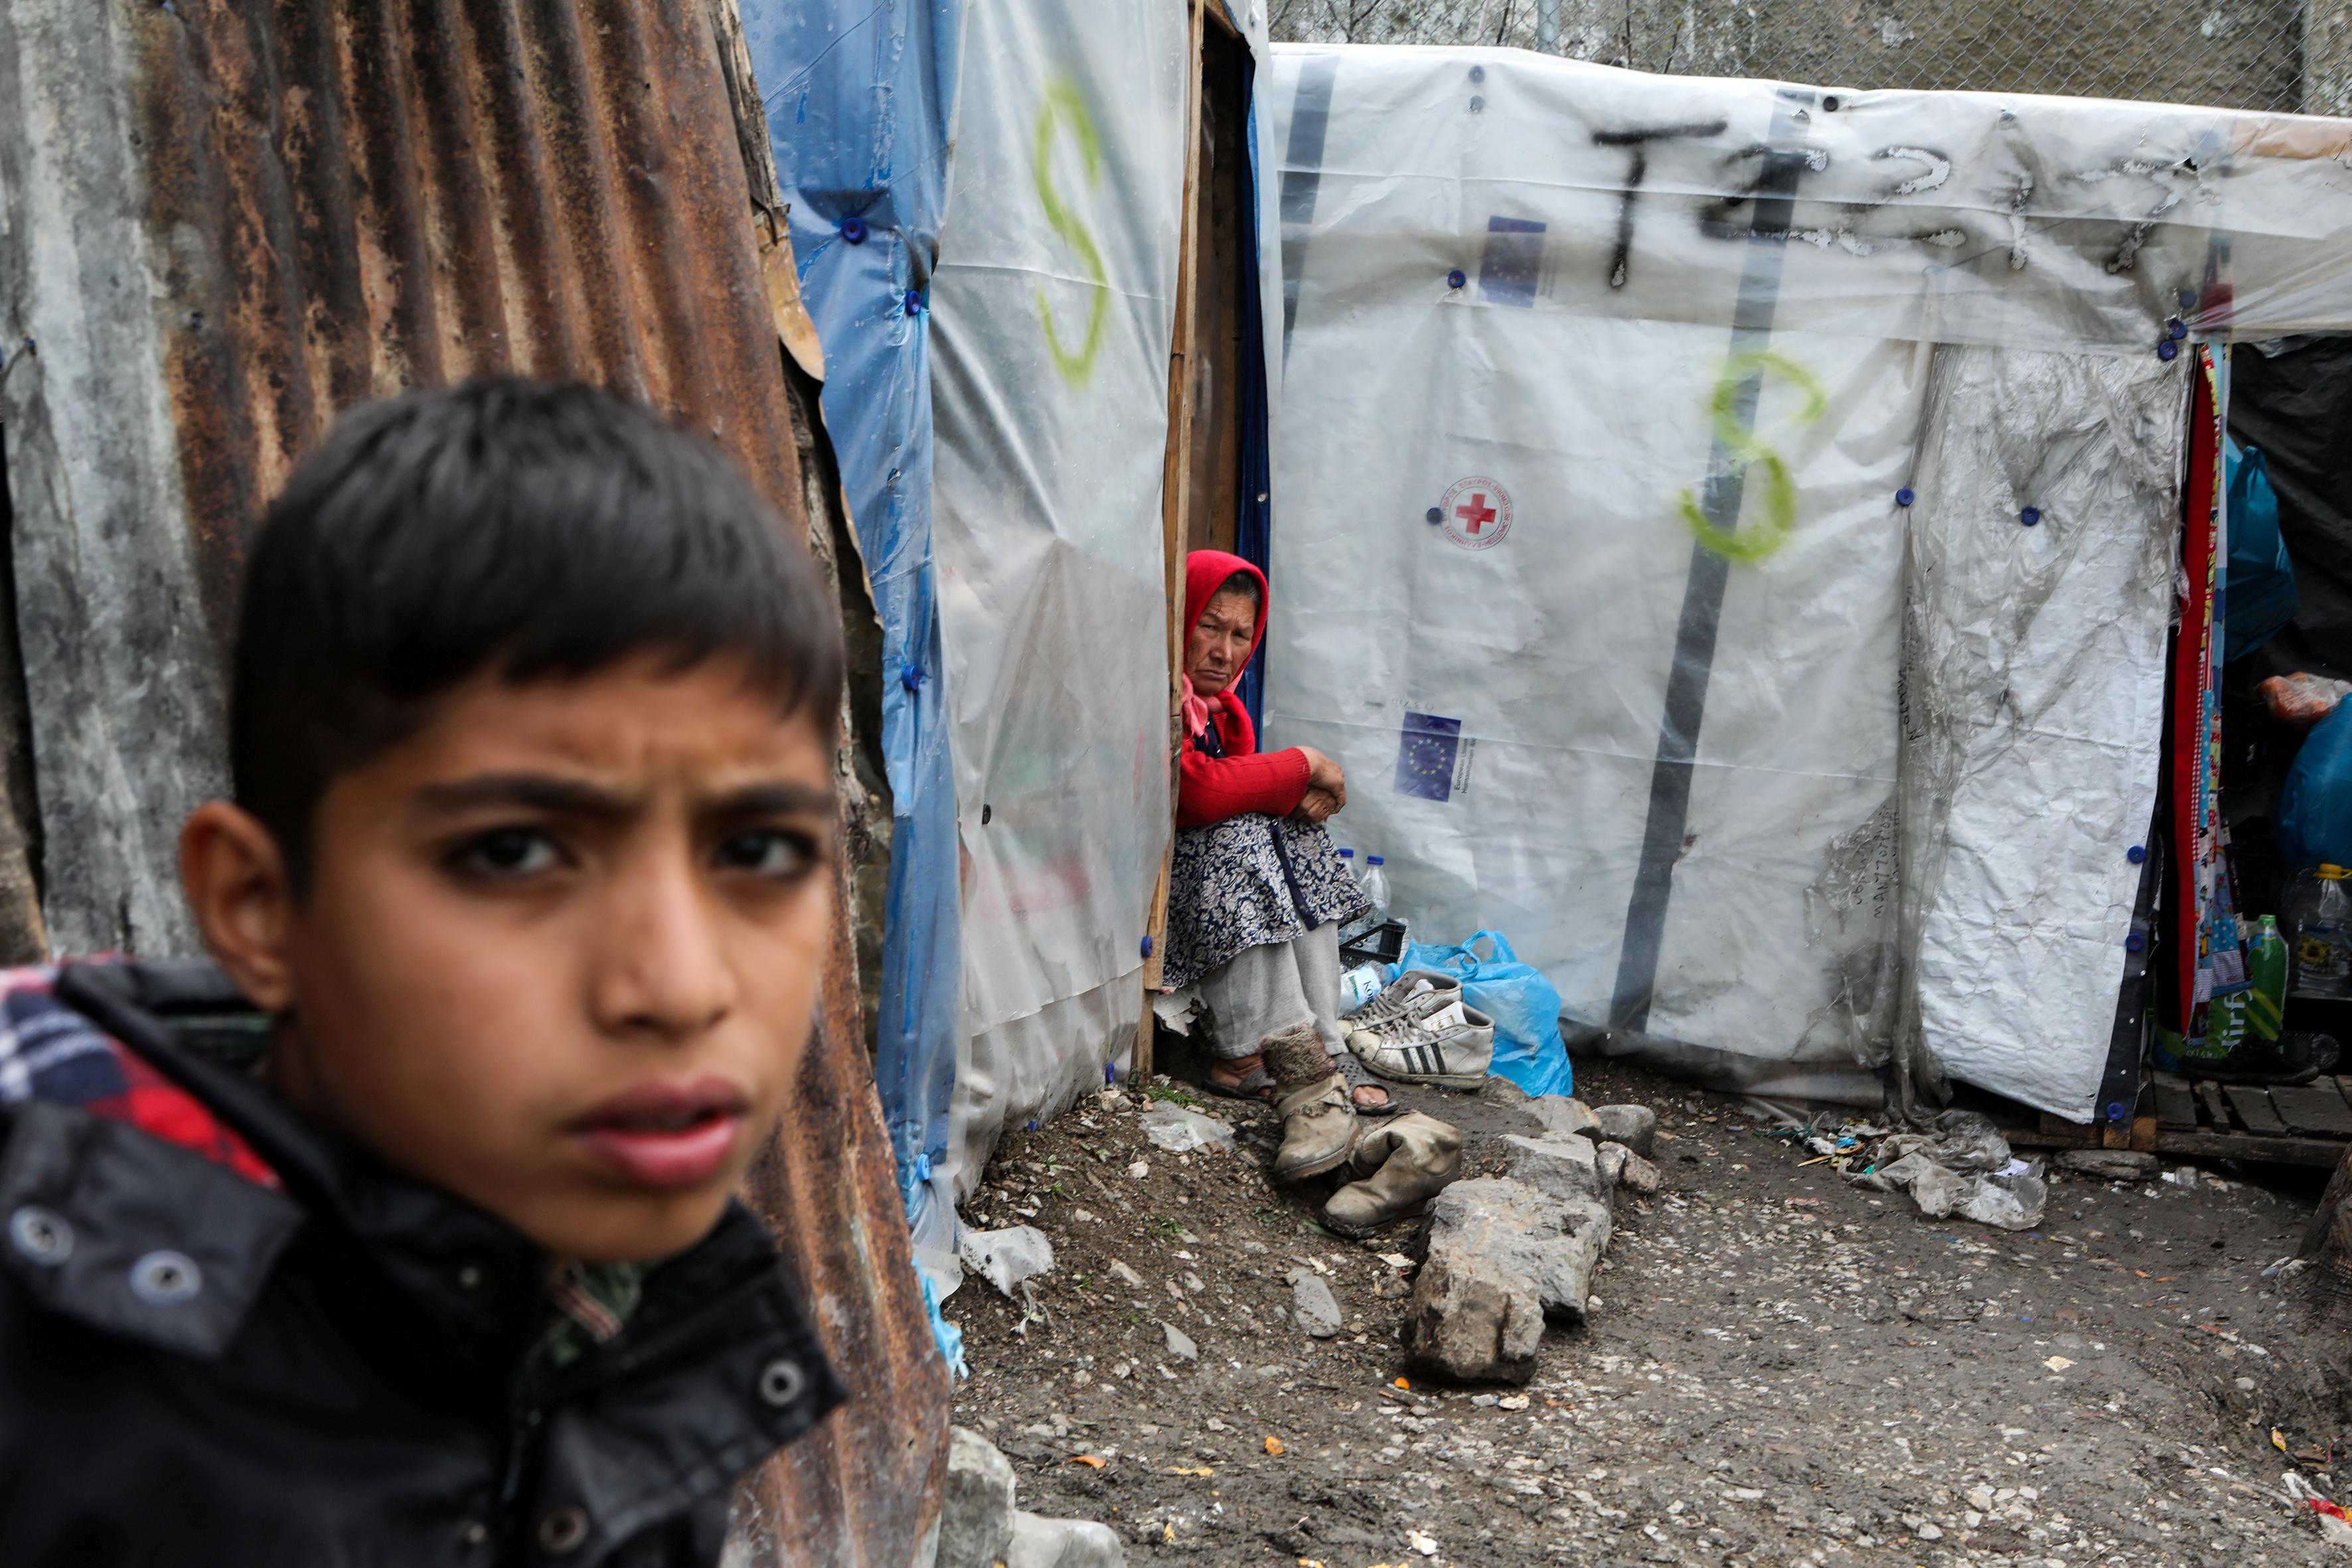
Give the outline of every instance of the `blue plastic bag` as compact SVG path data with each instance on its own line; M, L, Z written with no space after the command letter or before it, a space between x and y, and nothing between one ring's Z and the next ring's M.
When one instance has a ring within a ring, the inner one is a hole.
M2278 498L2267 477L2266 459L2259 447L2240 448L2231 441L2227 453L2227 524L2229 547L2224 582L2224 660L2231 663L2260 647L2294 617L2298 601L2293 568L2280 531Z
M2312 729L2302 743L2282 790L2274 824L2279 847L2290 868L2302 869L2324 864L2352 865L2352 700L2341 704Z
M1558 1024L1562 1002L1557 991L1538 969L1518 960L1504 934L1487 929L1455 946L1408 942L1399 963L1389 970L1391 980L1407 970L1421 969L1448 973L1463 981L1465 1005L1494 1018L1496 1040L1490 1073L1508 1079L1530 1096L1573 1094L1572 1069Z

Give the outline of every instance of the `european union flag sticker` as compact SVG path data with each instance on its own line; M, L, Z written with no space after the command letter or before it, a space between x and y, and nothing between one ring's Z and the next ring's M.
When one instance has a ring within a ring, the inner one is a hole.
M1411 712L1405 713L1394 780L1395 793L1442 803L1450 798L1462 746L1460 720Z

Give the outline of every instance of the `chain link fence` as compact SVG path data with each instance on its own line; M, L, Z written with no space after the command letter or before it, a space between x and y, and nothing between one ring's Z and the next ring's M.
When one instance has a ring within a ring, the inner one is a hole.
M2147 100L2260 110L2341 114L2352 112L2352 0L1270 0L1272 35L1279 41L1510 46L1653 72L1769 79L1855 89L1961 89Z

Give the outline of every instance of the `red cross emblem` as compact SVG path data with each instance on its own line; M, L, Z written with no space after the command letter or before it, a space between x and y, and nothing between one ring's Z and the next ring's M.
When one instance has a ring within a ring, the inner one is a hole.
M1458 481L1447 490L1439 507L1433 510L1430 521L1441 522L1448 539L1467 550L1486 550L1502 542L1513 521L1513 504L1505 488L1489 477L1470 477Z

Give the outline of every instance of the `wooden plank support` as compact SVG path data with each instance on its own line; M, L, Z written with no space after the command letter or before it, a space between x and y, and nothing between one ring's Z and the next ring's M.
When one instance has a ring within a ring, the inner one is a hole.
M2158 1124L2163 1129L2194 1131L2198 1123L2197 1103L2195 1094L2189 1079L2179 1074L2158 1072L2152 1075Z
M2268 1091L2262 1085L2222 1085L2222 1093L2240 1120L2250 1132L2259 1135L2286 1136L2290 1130L2273 1104Z
M2212 1131L2224 1135L2231 1131L2232 1123L2218 1085L2210 1080L2195 1080L2194 1090L2200 1104L2207 1113Z
M2177 1155L2302 1165L2318 1168L2333 1168L2345 1156L2346 1145L2342 1141L2288 1137L2158 1131L2157 1152Z
M2272 1086L2270 1100L2292 1134L2352 1138L2352 1110L2332 1082L2323 1079L2305 1086Z
M1144 1005L1131 1059L1133 1077L1147 1081L1153 1072L1155 1017L1151 1003L1161 984L1178 763L1181 743L1181 681L1186 627L1184 622L1184 542L1192 481L1192 376L1190 370L1198 286L1198 248L1202 239L1195 221L1196 192L1200 179L1203 34L1207 11L1218 0L1190 0L1186 152L1177 298L1174 306L1168 390L1169 428L1163 461L1163 552L1166 585L1166 640L1169 668L1168 716L1171 752L1171 850L1165 849L1151 907L1147 913L1148 946L1143 967Z

